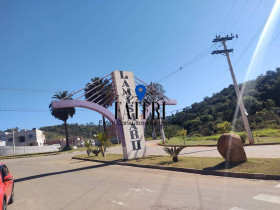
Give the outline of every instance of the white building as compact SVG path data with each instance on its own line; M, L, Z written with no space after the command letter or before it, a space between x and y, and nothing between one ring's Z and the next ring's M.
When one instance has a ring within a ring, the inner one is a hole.
M10 133L8 132L1 132L0 135L0 146L6 146L5 135L8 135Z
M24 130L16 131L14 132L15 144L15 146L43 146L43 145L45 141L45 136L41 130L38 130L34 128L35 129L30 130L22 129ZM13 146L13 134L9 132L5 132L0 134L0 140L5 141L6 141L6 146Z

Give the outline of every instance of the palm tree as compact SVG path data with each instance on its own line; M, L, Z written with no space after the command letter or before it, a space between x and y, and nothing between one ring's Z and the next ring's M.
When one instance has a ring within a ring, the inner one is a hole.
M49 106L52 116L53 116L58 119L63 121L64 122L66 141L66 145L64 148L64 150L69 150L70 148L68 137L67 125L67 121L69 117L73 117L75 113L75 109L74 107L60 108L53 108L51 104ZM69 96L68 91L58 91L60 92L56 92L54 96L51 98L60 100L68 96ZM67 99L72 100L72 98L70 97Z
M114 101L114 94L112 84L108 81L110 80L106 79L104 80L97 77L96 77L92 79L91 78L91 83L88 83L86 88L85 89L86 94L85 95L86 100L96 103L103 106L103 107L107 108L112 105L112 104ZM106 116L102 115L103 121L103 125L104 133L107 133L105 117Z

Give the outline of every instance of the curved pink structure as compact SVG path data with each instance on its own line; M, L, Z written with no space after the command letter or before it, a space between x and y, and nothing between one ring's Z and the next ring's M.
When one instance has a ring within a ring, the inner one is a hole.
M153 104L150 105L143 110L142 117L140 115L139 107L135 108L132 102L132 105L130 99L135 98L138 102L135 87L136 89L135 83L146 86L151 92L150 94L156 94L163 98L165 98L156 102L154 109L164 104L167 105L177 105L177 100L168 99L166 96L155 89L152 83L148 85L138 78L134 76L133 72L123 71L113 71L112 73L93 81L82 88L70 94L59 101L52 101L52 107L55 109L71 107L83 107L97 112L107 118L116 129L119 138L122 144L124 159L131 159L144 157L146 153L146 144L144 135L145 131L145 126L147 119L142 119L144 114L145 118L148 118L153 109ZM103 105L110 101L114 101L122 105L122 108L116 110L117 117ZM104 86L108 87L109 94L104 95ZM111 91L114 96L111 99ZM88 93L91 97L86 97ZM81 100L83 96L86 100ZM163 128L161 124L161 133ZM135 116L132 119L131 116ZM75 94L75 98L73 101L74 96ZM142 122L143 128L141 125Z
M77 107L80 107L89 109L97 112L106 117L116 128L117 132L122 144L123 149L127 148L126 147L122 125L118 119L115 119L115 115L107 109L100 105L99 104L83 100L61 100L59 101L52 101L52 107L55 108ZM165 99L167 100L162 100L158 101L158 104L162 105L164 101L166 105L176 105L178 101L170 99ZM152 105L149 105L147 109L146 110L146 118L147 116L148 117L152 110ZM142 119L144 130L145 132L145 123L147 119ZM143 118L143 114L142 113L142 118Z
M52 107L55 108L77 107L81 107L89 109L97 112L104 116L116 127L118 135L122 143L122 146L125 147L124 135L123 132L122 125L118 123L119 121L120 120L116 120L114 114L107 109L100 105L99 104L87 101L79 100L62 100L60 101L52 101Z

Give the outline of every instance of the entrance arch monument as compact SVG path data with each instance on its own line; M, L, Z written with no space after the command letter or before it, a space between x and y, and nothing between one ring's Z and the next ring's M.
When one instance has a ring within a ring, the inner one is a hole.
M114 114L106 108L102 105L104 104L94 103L87 99L83 100L79 100L87 93L85 93L73 100L68 99L82 93L87 87L87 86L71 94L67 97L59 101L52 101L52 108L81 107L95 111L105 116L115 127L122 144L123 153L124 159L132 159L145 157L146 147L144 134L145 124L146 122L145 115L147 118L152 110L152 104L149 104L149 106L145 107L145 113L141 115L139 107L140 102L137 97L135 90L136 84L140 85L144 85L147 89L151 89L151 87L133 75L133 72L123 71L115 71L103 77L99 80L109 77L115 97L114 96L115 108L115 112ZM176 105L177 101L168 98L161 93L157 93L163 95L162 100L156 102L158 106L163 104L166 105Z

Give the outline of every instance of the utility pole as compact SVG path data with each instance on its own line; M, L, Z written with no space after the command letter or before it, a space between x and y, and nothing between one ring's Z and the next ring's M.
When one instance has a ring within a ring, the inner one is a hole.
M90 146L92 146L92 143L93 143L93 136L92 136L92 131L90 131L91 145ZM84 145L84 144L83 144ZM84 147L84 146L83 146Z
M12 128L12 132L13 144L13 155L15 155L15 139L14 132L14 128Z
M156 122L153 118L152 121L152 137L154 141L156 138L156 133L155 122ZM155 95L154 87L152 82L151 81L152 96L152 103L154 103L156 98Z
M163 144L166 144L165 133L164 134L164 129L161 116L159 118L159 127L160 131ZM154 91L153 96L153 101L154 103L156 98L155 95L156 93ZM152 81L151 83L152 89L155 90L155 86L154 88Z
M162 120L160 116L159 122L160 130L163 144L165 144L166 143L164 130Z
M244 105L240 92L235 76L231 62L229 55L230 52L233 52L233 49L227 49L226 42L227 41L231 40L234 38L238 38L238 35L233 36L231 33L231 36L226 35L228 36L225 37L216 36L216 38L211 42L222 42L222 44L224 48L224 50L217 50L212 52L211 54L222 54L226 55L230 71L234 85L236 94L237 96L237 102L239 106L244 124L248 139L250 144L254 144L254 140L249 124L247 116L248 115L244 106Z

